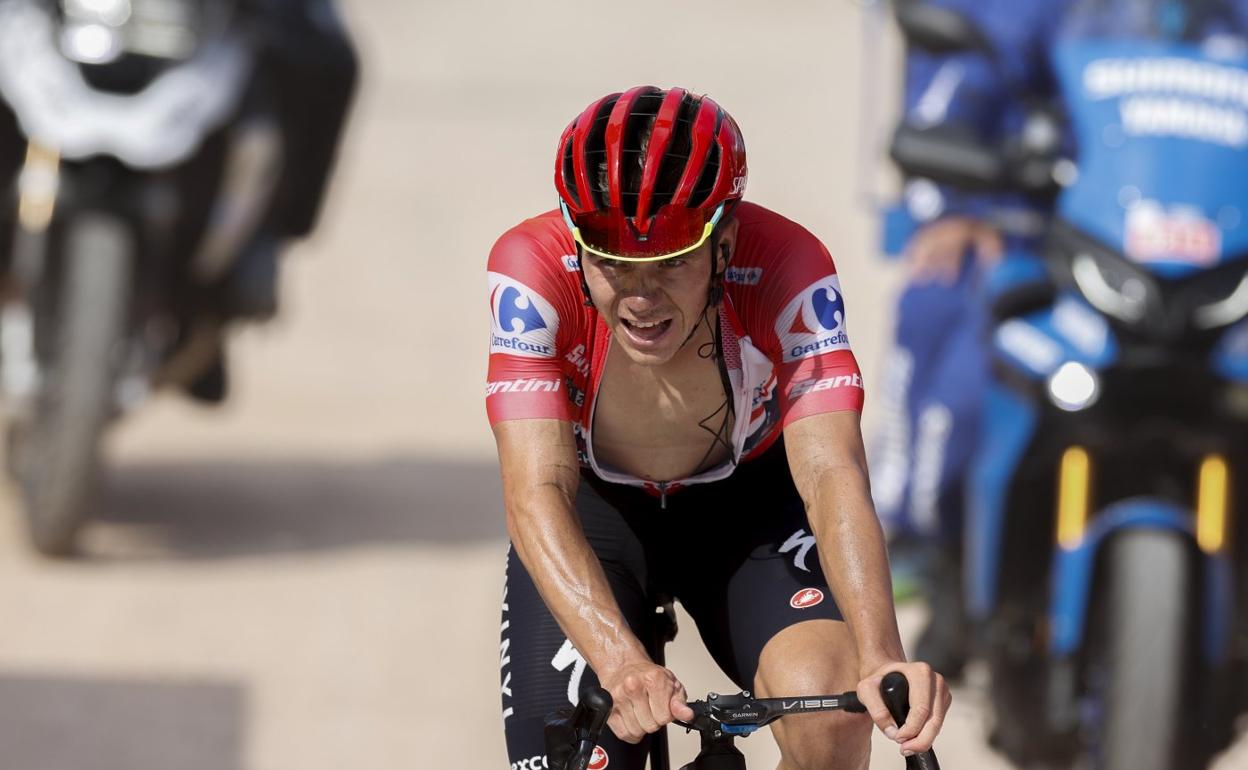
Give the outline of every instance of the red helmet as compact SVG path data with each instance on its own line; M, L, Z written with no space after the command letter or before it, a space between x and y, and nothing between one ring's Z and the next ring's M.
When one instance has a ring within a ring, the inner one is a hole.
M579 245L593 253L618 258L649 261L676 256L702 244L726 212L742 197L747 179L746 154L740 130L734 120L712 100L676 87L667 91L651 86L639 86L622 93L609 94L588 106L562 133L556 158L555 181L564 215Z

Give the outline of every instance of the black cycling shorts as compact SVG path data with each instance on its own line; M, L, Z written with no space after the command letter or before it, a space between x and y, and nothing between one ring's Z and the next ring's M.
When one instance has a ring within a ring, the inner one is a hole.
M589 472L583 473L575 504L587 539L600 560L617 601L633 632L647 644L655 636L656 602L665 595L678 599L693 619L704 642L719 666L741 689L751 689L762 648L775 634L791 625L810 619L841 619L821 569L801 499L793 484L781 442L762 457L742 465L724 481L692 486L668 496L665 510L658 499L642 490L602 481ZM512 770L537 770L546 767L543 728L546 715L575 703L582 688L598 681L544 605L528 573L512 548L508 555L501 628L502 703L507 747ZM598 770L606 763L619 770L641 770L647 756L648 740L634 746L618 740L607 730L600 741L606 757L590 765Z

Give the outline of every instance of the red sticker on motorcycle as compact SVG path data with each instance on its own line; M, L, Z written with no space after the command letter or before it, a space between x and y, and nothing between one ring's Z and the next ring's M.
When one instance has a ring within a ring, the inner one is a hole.
M1180 207L1165 208L1156 201L1140 201L1127 211L1125 225L1125 253L1136 262L1174 261L1203 266L1215 265L1222 254L1221 232L1217 223L1203 216L1199 210Z
M808 588L797 591L790 600L790 605L795 609L805 609L820 604L824 599L824 595L821 590L814 588Z
M600 746L596 745L587 766L587 770L603 770L609 765L609 758L606 751Z

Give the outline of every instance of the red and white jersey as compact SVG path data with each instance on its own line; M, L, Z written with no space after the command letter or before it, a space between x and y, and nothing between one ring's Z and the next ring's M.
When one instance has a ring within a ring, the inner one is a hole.
M488 280L492 325L486 403L490 425L511 419L550 418L572 421L581 463L605 480L667 491L682 485L719 480L729 475L736 463L749 461L766 450L790 421L815 414L844 410L861 411L864 398L862 379L846 333L844 298L833 261L821 241L799 225L761 206L742 202L735 211L739 224L736 249L725 277L726 295L720 313L724 358L732 385L736 419L732 439L734 460L693 477L655 484L601 466L594 458L592 437L594 406L610 342L610 332L598 313L584 303L574 242L557 210L522 222L499 238L489 257Z

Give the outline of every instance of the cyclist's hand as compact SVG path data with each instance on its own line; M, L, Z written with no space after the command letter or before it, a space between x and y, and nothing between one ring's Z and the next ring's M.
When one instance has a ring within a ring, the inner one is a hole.
M639 743L646 734L654 733L674 719L691 720L695 715L687 704L686 690L670 670L647 661L630 664L604 674L601 678L601 685L610 692L614 700L614 707L607 723L617 737L629 743Z
M877 726L891 739L899 743L903 754L920 753L930 749L942 726L952 698L947 684L942 676L925 663L892 662L877 667L857 685L857 694ZM893 671L901 672L908 681L910 712L903 726L896 725L882 697L880 688L884 676Z
M961 270L965 256L970 251L981 264L990 265L999 261L1004 248L1001 236L997 229L978 220L967 217L952 216L937 220L920 228L912 237L905 250L909 263L911 278L920 283L936 281L949 285L955 283Z

